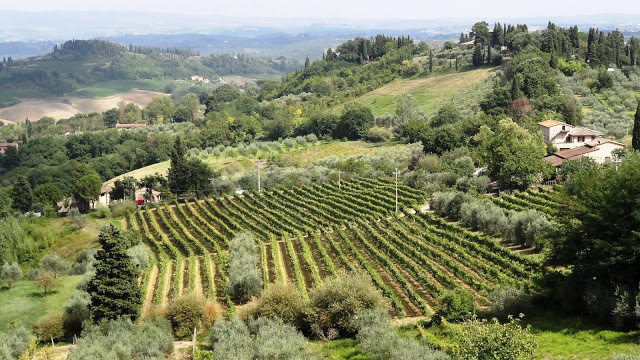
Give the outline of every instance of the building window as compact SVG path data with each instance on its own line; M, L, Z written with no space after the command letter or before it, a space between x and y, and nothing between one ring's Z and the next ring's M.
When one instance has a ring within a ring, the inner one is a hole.
M578 142L584 142L585 140L584 141L584 136L579 136L578 138Z
M562 131L565 131L565 127L564 124L562 127Z
M591 138L591 140L595 140L595 135L592 135Z

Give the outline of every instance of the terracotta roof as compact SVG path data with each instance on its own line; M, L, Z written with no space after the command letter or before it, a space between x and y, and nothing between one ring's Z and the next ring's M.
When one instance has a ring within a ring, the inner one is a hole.
M545 121L539 122L538 125L545 127L552 127L558 125L568 125L568 124L554 120L547 120Z
M118 123L117 125L116 123L116 129L126 129L142 127L146 127L146 125L145 123L139 124L122 124Z
M611 140L600 138L587 143L585 144L592 147L607 143L609 143L624 147L626 145L625 144Z
M572 136L601 136L604 135L600 132L584 127L575 127L570 130L569 133Z
M561 165L564 160L569 159L576 159L581 157L587 154L592 152L597 151L597 147L587 146L581 146L571 149L563 150L559 151L552 155L545 157L545 160L550 161L552 165L556 167Z
M103 185L101 188L101 193L107 193L112 191L113 189L111 187L107 185Z
M0 143L0 147L6 147L11 146L18 147L18 143Z

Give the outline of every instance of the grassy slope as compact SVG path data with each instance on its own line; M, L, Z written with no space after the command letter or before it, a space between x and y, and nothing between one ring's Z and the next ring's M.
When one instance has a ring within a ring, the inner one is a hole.
M523 319L523 325L531 325L531 331L536 337L537 346L533 359L559 359L563 360L578 359L609 359L612 354L640 354L640 332L625 333L610 330L587 317L568 316L551 310L547 311L543 310L537 314L528 316ZM434 326L426 329L428 341L438 347L449 348L457 342L458 333L452 333L451 329L447 327ZM402 330L407 336L418 336L418 330L410 328ZM458 329L457 325L453 324L452 329Z
M370 108L375 116L382 115L386 113L393 114L396 108L398 96L405 93L411 94L418 102L422 110L428 113L435 103L451 95L467 88L473 84L485 79L496 72L498 68L483 68L467 71L423 78L414 78L402 79L394 81L373 91L352 100ZM339 111L344 105L340 105L334 109Z
M25 280L16 283L12 289L7 289L6 285L0 286L0 332L4 331L12 322L17 321L29 329L40 317L50 314L61 313L64 305L73 291L81 276L65 276L61 278L62 286L56 289L50 294L45 297L42 290L36 288L33 282ZM107 223L112 223L116 226L122 228L120 220L106 219L96 219L89 215L87 215L87 225L82 229L77 229L69 223L68 218L43 219L42 225L55 234L55 242L50 248L40 254L34 262L29 264L22 264L25 275L28 268L37 265L38 259L47 254L56 254L64 257L72 263L79 253L85 248L98 247L97 237L103 225Z
M320 160L329 156L350 156L372 151L383 149L389 146L380 146L359 141L349 142L336 142L309 144L304 148L297 148L293 150L286 151L281 154L281 161L287 164L300 166ZM249 170L255 166L255 158L247 158L240 156L227 157L224 153L219 159L211 156L203 160L215 169L222 171L223 174L228 175ZM118 179L128 176L132 176L137 179L140 179L147 175L158 173L165 175L170 167L169 161L165 161L126 173L115 178L109 180L105 183L111 185ZM267 154L261 150L256 154L260 158L265 158Z
M61 278L62 286L55 289L45 297L42 289L36 289L34 282L24 280L17 283L11 289L7 289L5 285L0 293L0 332L4 331L14 322L19 322L29 330L37 320L42 317L49 314L62 313L64 305L82 276L65 276Z

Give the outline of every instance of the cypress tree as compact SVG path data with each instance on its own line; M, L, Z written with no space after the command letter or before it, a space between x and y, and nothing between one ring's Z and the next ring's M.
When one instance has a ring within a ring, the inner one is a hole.
M108 225L99 236L99 241L102 247L95 256L95 274L87 286L87 291L90 295L91 299L90 309L92 313L94 322L98 322L103 319L115 319L119 317L125 317L135 319L138 315L139 309L142 303L141 292L137 282L138 271L132 263L127 251L122 233L112 225Z
M433 64L433 57L432 50L430 47L429 56L429 70L430 74L432 72Z
M32 189L30 184L24 176L18 176L16 184L12 187L12 193L13 207L20 210L24 213L30 210L33 202L33 194Z
M637 109L634 118L634 125L632 135L632 148L636 151L640 151L640 101L638 101Z
M304 67L306 68L310 65L310 61L309 57L306 57Z
M171 191L177 194L185 190L187 190L184 185L188 184L188 173L187 160L185 155L186 151L182 143L181 137L177 136L174 144L174 148L172 151L170 161L170 168L168 172L168 180Z

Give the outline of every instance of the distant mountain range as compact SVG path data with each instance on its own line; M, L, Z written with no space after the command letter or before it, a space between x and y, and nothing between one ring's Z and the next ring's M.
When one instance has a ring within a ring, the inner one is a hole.
M248 54L274 57L283 56L303 61L305 57L319 58L327 47L334 47L348 39L360 36L372 36L382 33L393 36L406 35L419 40L455 40L461 32L468 32L472 24L482 19L449 18L424 20L416 19L355 20L306 18L302 19L246 18L204 15L192 15L157 13L115 12L42 12L2 11L3 18L0 36L0 57L11 57L16 59L45 54L52 51L54 44L73 39L105 39L125 45L137 45L159 47L176 47L198 51L204 55L214 53ZM619 28L628 36L640 30L640 15L610 15L539 18L483 19L491 24L495 21L514 23L527 23L532 30L545 27L550 20L561 26L578 25L582 31L592 26L605 30Z

